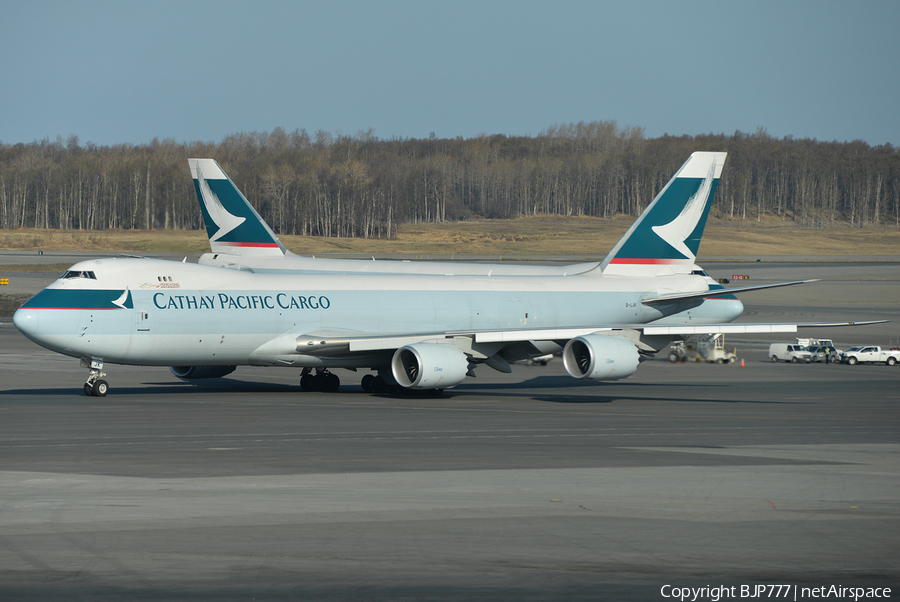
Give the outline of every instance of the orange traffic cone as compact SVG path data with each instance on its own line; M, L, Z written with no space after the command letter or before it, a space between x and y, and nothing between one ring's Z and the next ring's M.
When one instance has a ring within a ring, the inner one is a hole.
M741 362L740 366L742 367L745 367L744 359L742 357Z

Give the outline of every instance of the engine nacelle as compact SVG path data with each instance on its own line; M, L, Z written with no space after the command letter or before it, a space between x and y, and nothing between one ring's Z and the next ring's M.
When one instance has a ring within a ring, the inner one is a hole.
M235 370L237 366L170 366L169 369L175 376L183 380L189 380L211 378L218 378L229 374Z
M405 388L416 389L441 389L454 387L464 380L468 371L468 360L462 351L453 346L427 343L416 343L399 348L394 354L391 363L392 374L398 383Z
M563 352L564 365L568 373L575 378L589 380L616 380L628 377L636 371L639 364L639 354L636 346L624 338L594 334L572 338L566 345Z

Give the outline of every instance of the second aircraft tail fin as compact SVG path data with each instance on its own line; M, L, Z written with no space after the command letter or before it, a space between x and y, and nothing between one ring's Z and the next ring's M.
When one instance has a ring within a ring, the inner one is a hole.
M276 235L250 204L241 192L225 173L214 159L195 159L188 160L210 243L212 252L239 256L274 257L284 256L286 248Z
M666 273L689 273L696 260L697 252L727 153L721 152L694 152L613 248L599 266L603 274L654 275Z

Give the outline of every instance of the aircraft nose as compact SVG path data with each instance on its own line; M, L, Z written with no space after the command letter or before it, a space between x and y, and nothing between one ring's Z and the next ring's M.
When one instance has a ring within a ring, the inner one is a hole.
M25 335L28 336L35 334L38 327L38 314L34 309L20 308L13 314L13 322L16 328Z

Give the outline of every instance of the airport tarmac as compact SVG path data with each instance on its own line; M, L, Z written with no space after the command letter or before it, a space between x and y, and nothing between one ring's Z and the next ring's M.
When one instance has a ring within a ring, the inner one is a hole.
M0 600L62 599L323 600L531 600L662 599L662 586L737 586L761 583L812 586L900 587L900 367L772 364L765 358L769 342L791 340L791 335L727 338L746 365L671 364L661 359L646 361L632 378L614 383L583 383L567 376L559 360L544 366L516 365L510 376L486 370L439 398L387 397L363 393L357 373L338 371L344 384L338 393L300 393L296 370L240 368L229 377L200 386L182 383L163 368L107 366L110 396L90 399L80 392L86 373L77 360L45 352L4 322L0 331ZM713 277L751 276L746 284L820 277L826 281L744 295L745 321L812 321L890 319L888 324L808 332L833 338L837 346L900 343L900 262L800 262L732 261L704 264Z

